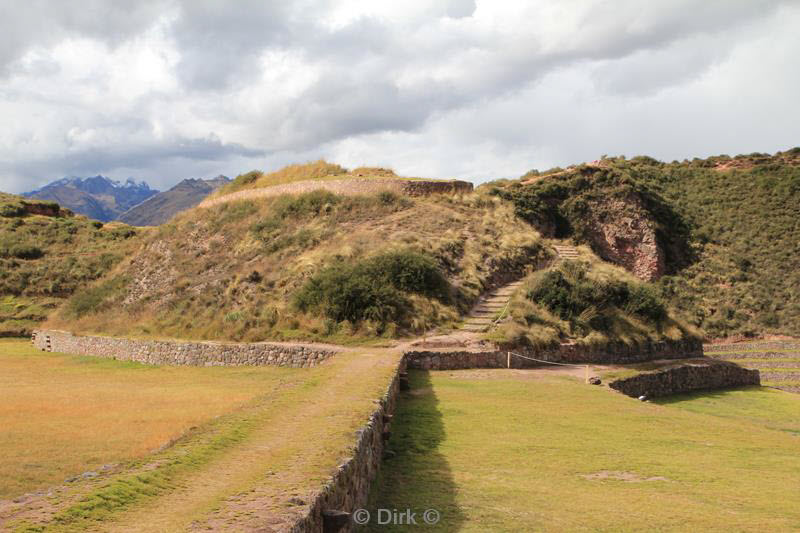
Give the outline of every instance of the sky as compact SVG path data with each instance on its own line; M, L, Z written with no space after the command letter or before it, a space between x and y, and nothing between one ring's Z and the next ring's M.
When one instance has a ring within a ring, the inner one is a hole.
M386 166L403 175L484 181L598 159L604 155L648 155L667 161L712 155L778 151L800 145L800 0L549 0L328 1L92 0L0 0L0 118L0 191L25 192L64 176L105 175L122 181L130 176L163 190L186 178L233 176L253 169L274 170L290 163L324 159L347 166Z

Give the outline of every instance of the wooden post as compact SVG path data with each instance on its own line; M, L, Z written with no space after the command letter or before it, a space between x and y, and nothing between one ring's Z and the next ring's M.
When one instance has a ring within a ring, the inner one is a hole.
M511 369L510 368L511 354L511 352L507 352L507 368Z
M586 365L585 368L585 383L589 384L589 365Z

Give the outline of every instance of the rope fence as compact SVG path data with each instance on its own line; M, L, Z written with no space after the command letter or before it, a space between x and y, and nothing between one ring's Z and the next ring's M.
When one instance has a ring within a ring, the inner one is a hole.
M508 351L507 354L507 368L511 368L511 356L513 355L527 360L554 365L576 367L583 367L585 370L585 381L588 385L589 381L589 365L574 364L554 362L545 360L538 359L526 356L513 352Z

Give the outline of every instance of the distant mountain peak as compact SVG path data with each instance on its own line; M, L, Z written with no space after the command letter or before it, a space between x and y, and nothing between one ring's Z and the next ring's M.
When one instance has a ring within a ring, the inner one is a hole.
M55 201L77 213L81 214L103 221L112 220L125 211L160 192L152 188L144 181L137 182L131 177L127 178L124 183L99 174L91 177L68 176L59 179L31 192L23 193L23 196Z

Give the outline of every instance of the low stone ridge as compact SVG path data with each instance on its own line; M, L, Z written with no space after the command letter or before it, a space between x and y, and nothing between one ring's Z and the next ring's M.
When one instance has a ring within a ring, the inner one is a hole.
M705 352L736 352L749 351L766 352L772 350L800 350L800 341L761 341L763 342L740 343L710 344L705 344L704 347Z
M551 362L583 364L628 364L663 359L683 359L703 356L702 345L699 340L688 340L651 343L634 346L619 344L613 344L602 347L564 344L554 348L537 348L510 346L501 346L497 350L479 351L412 351L406 352L409 368L432 370L446 370L476 368L505 368L508 364L508 352L511 351L524 356ZM511 356L511 368L531 368L547 364Z
M330 530L324 527L324 513L333 511L352 513L357 509L367 507L371 485L377 476L382 462L392 415L397 404L400 387L400 376L406 369L406 358L401 358L394 376L386 392L380 400L365 426L357 432L353 456L340 465L337 470L313 499L307 514L298 520L289 531L293 533L314 533ZM348 517L348 522L343 528L334 530L344 532L352 531L353 521Z
M198 207L209 207L232 201L245 200L277 196L284 194L299 194L319 190L324 190L337 194L353 195L362 194L373 194L379 192L388 191L410 196L424 196L432 194L457 194L468 193L473 190L473 183L456 180L416 180L392 178L350 178L348 179L318 180L307 180L261 188L243 190L212 198L207 198L200 203Z
M644 373L632 377L611 382L610 387L632 397L638 398L642 396L649 398L660 397L702 390L712 390L755 385L760 385L760 375L758 370L750 370L739 366L734 363L704 359L652 372Z
M270 365L298 368L313 367L335 354L337 350L297 344L288 345L269 343L227 343L142 340L95 336L81 336L66 332L50 330L39 330L31 337L34 344L40 350L101 357L152 364L207 366Z

